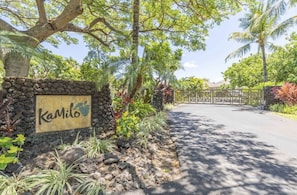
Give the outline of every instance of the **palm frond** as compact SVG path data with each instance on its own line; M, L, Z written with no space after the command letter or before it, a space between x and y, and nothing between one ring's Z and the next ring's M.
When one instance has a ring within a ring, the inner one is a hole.
M295 17L292 17L284 21L277 25L270 31L270 35L273 39L277 38L287 32L288 28L292 27L292 26L297 24L297 16L293 16Z
M282 15L286 12L287 5L286 1L282 0L280 1L276 2L278 3L273 4L275 2L270 3L274 5L270 7L269 8L271 9L267 9L267 11L263 14L266 15L266 17L271 17L275 16L278 17Z
M255 41L255 37L250 33L246 31L242 32L235 32L230 35L228 39L230 39L228 40L232 39L238 42L243 43L250 43Z
M282 46L276 45L270 42L267 44L269 44L268 47L269 50L274 52L275 51L282 49L284 49Z
M250 47L250 43L247 44L239 48L233 52L228 55L225 59L225 62L232 58L238 57L242 57L244 55L248 52L249 52L251 48Z
M271 0L266 3L266 7L262 7L264 8L260 11L260 14L254 22L255 26L259 26L264 23L268 23L266 22L269 21L273 23L271 25L277 24L276 23L280 17L281 16L286 12L287 5L285 1L283 0L279 1L276 3L275 4L275 0ZM263 5L265 4L263 3L262 3Z

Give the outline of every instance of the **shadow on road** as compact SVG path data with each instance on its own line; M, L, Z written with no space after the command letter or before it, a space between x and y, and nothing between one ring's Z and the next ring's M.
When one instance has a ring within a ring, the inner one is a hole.
M191 115L187 113L179 112L172 112L170 115L170 124L172 131L172 137L176 145L183 174L181 179L163 185L157 188L143 190L147 194L176 194L183 195L194 194L290 194L297 193L297 170L296 159L290 159L286 157L282 157L277 153L277 149L272 146L258 140L256 136L252 133L227 131L224 125L218 124L214 121L203 116Z

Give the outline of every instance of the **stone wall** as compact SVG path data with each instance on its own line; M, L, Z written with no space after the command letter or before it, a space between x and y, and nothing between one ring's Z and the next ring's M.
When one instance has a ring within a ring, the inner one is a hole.
M103 87L101 91L97 91L95 84L91 82L71 81L48 79L42 79L36 80L25 78L5 78L2 85L4 98L12 98L11 111L12 118L21 113L21 119L14 129L14 134L21 133L27 137L27 142L33 143L36 145L40 144L50 146L60 144L61 142L65 143L72 142L78 134L83 137L90 136L94 128L97 132L97 133L114 131L115 125L111 103L110 91L108 86ZM91 95L92 101L92 128L82 129L78 129L45 133L35 133L35 95Z
M273 94L273 89L276 88L281 88L278 86L266 86L268 87L264 87L264 102L265 100L264 108L265 110L269 110L269 106L275 104L279 103L283 103L280 99L276 98L275 97L274 92Z

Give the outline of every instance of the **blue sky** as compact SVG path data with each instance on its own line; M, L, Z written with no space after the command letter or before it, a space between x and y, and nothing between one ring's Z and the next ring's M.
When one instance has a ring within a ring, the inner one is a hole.
M238 48L243 45L233 40L228 40L229 35L234 32L243 30L239 28L239 23L238 19L242 16L242 12L236 15L231 17L209 31L209 35L206 41L206 50L193 52L184 51L181 62L184 66L184 70L180 70L175 73L178 78L184 77L193 76L201 78L206 78L213 82L217 82L223 80L222 72L224 72L233 63L238 61L240 59L232 59L225 63L226 56ZM88 49L84 47L84 44L82 40L80 40L78 45L71 45L61 44L58 49L46 46L51 50L58 55L62 55L66 57L71 57L79 62L82 62L84 57L87 55ZM282 45L286 43L284 37L278 40L277 42ZM296 15L296 8L292 10L286 15ZM297 26L291 29L297 33Z

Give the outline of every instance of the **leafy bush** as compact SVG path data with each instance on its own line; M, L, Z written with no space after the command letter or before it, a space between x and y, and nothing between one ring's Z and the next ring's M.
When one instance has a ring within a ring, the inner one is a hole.
M269 108L270 111L279 112L283 113L285 105L283 104L272 104L274 105L270 105Z
M25 139L24 135L20 134L18 134L16 138L6 137L0 137L0 170L4 170L7 166L8 164L12 163L16 163L18 162L18 158L19 152L23 150L22 147L22 146L24 143Z
M295 114L296 116L297 112L297 105L293 106L282 104L273 104L275 105L271 105L269 108L271 111L283 113L288 114Z
M141 119L145 117L149 116L155 113L156 111L154 107L150 104L144 103L141 101L134 101L136 102L132 102L129 107L130 114L135 115L137 117L141 118Z
M297 104L297 85L292 83L286 83L279 89L275 88L273 91L275 95L275 97L280 99L288 105L292 106Z
M134 136L137 131L139 131L139 118L134 115L129 114L129 112L124 112L121 118L117 119L116 122L117 123L116 134L123 137L123 138L128 139L132 137L130 136Z
M297 115L297 105L293 106L289 106L287 104L284 108L283 113L288 114L293 114Z

